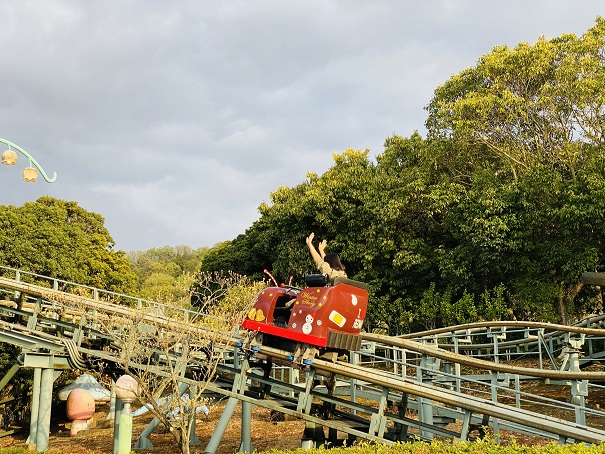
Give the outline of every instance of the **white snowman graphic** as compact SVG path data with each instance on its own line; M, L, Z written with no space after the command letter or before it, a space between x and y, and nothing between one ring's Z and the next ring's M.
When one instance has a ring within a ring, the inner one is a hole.
M314 320L313 316L309 314L308 314L305 319L306 323L303 324L302 328L302 332L305 334L310 334L312 330L312 324Z

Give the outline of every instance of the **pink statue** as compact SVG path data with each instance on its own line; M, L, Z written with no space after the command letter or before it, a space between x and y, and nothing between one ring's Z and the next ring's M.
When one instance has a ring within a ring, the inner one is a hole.
M75 388L69 394L67 400L67 416L72 422L70 433L71 436L75 436L80 430L88 430L90 427L90 419L94 416L95 410L95 400L89 392L81 388Z

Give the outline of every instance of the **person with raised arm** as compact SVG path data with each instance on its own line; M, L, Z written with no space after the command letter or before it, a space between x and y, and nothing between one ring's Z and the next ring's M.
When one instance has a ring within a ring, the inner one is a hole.
M311 233L306 239L306 243L313 259L319 271L323 274L327 274L330 279L332 280L337 277L342 277L347 278L347 274L338 254L334 253L325 254L325 249L327 245L327 240L323 239L318 246L319 252L315 247L313 243L314 233Z

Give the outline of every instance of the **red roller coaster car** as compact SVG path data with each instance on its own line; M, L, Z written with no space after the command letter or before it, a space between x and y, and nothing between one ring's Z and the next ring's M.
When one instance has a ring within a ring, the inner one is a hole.
M368 301L367 287L364 283L344 278L335 278L331 286L325 275L312 274L305 277L306 288L302 289L284 285L267 288L260 292L254 304L242 326L252 332L263 333L261 344L279 348L288 349L297 344L307 344L320 350L341 351L359 350L361 339L359 335L366 314Z

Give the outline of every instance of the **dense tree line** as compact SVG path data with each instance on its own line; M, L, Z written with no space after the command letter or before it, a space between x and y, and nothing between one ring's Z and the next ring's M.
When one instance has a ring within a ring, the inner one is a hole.
M136 276L136 292L138 296L155 301L165 302L184 297L189 293L189 286L194 275L199 270L202 257L209 248L204 247L196 249L183 245L178 246L165 246L144 251L130 251L126 255Z
M328 239L328 250L340 253L350 277L369 283L372 296L367 328L384 325L393 333L484 319L511 318L567 322L603 307L594 289L581 286L581 273L604 266L605 162L603 151L605 117L605 21L600 18L583 36L565 35L551 40L539 39L534 45L500 46L436 89L427 109L427 136L389 137L374 163L366 151L348 150L334 157L334 165L322 175L308 174L306 181L292 187L281 187L271 195L271 203L260 205L260 219L234 240L215 245L203 258L203 270L230 270L259 278L266 267L282 280L314 271L303 240L310 231Z
M127 294L135 292L135 277L124 252L114 250L114 242L105 226L103 217L97 213L86 211L75 202L65 201L45 196L40 198L35 202L27 202L21 207L0 205L0 264L10 267L46 276Z

